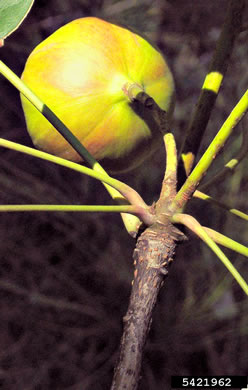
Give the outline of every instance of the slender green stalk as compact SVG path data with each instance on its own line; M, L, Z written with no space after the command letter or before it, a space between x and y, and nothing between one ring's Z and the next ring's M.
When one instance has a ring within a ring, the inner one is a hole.
M21 205L0 205L0 212L92 212L125 213L136 216L148 226L150 226L154 221L154 217L147 210L137 205L65 205L35 204Z
M42 113L49 121L71 145L86 162L92 167L94 171L102 173L104 175L108 176L107 172L104 169L87 150L75 136L71 132L58 117L54 114L50 108L43 103L34 92L30 90L20 78L0 60L0 73L6 78L36 107L38 111ZM141 223L137 217L128 215L122 214L122 218L125 226L127 230L131 235L135 235L134 232L138 230L138 228ZM125 201L125 197L121 195L119 191L114 188L114 186L109 186L106 182L102 181L106 189L112 198L121 204Z
M232 132L235 127L241 119L248 109L248 89L234 108L209 146L201 158L196 166L188 177L184 184L178 192L173 203L172 207L175 211L184 207L188 200L192 195L213 161L221 149L223 148L224 144Z
M71 145L84 160L88 162L89 165L95 169L100 171L105 172L101 166L95 159L81 143L77 138L46 104L44 104L40 98L13 72L9 67L0 60L0 73L32 103L40 113L42 113L46 118L60 133Z
M164 140L166 151L166 176L173 176L173 179L176 180L177 170L177 152L175 139L173 134L172 133L168 133L164 135Z
M240 149L235 157L234 157L229 161L226 163L224 167L211 178L206 182L201 185L200 188L201 191L205 191L215 185L223 181L226 177L231 175L242 161L243 161L243 159L247 157L248 153L248 134L245 134L245 132L243 128L242 135L242 139Z
M197 236L203 240L218 257L223 263L235 279L246 294L248 296L248 286L246 282L237 270L226 256L208 234L196 219L189 215L185 214L178 213L173 215L171 221L175 223L180 223L184 225L194 232Z
M194 112L185 135L185 138L180 152L184 165L180 161L179 170L179 184L183 183L181 178L185 178L184 167L188 175L190 172L192 167L202 139L204 134L222 82L225 75L234 44L236 38L240 32L242 27L242 22L245 5L245 0L229 0L228 6L224 22L209 69L208 73L204 81L200 95Z
M53 211L55 212L59 211L60 212L113 212L118 213L123 212L127 213L136 214L139 212L139 208L135 206L129 205L58 205L44 204L40 204L10 205L0 205L0 212L25 212L29 211L30 212L42 212L40 211L49 212Z
M172 133L168 133L164 135L164 140L166 152L166 169L162 185L162 187L159 199L156 205L156 211L157 215L163 213L170 213L169 208L172 201L176 194L177 174L177 151L176 146L175 139Z
M214 230L210 228L202 226L207 233L216 243L221 245L232 250L245 256L248 257L248 247L245 246Z
M141 206L148 210L148 207L138 193L133 189L124 183L120 181L102 173L93 170L87 167L53 155L14 142L1 138L0 139L0 146L1 146L20 152L63 166L74 170L87 175L91 177L101 181L109 185L119 191L124 198L128 200L132 204Z
M25 83L6 65L0 60L0 73L12 83L19 91L21 93L35 106L37 110L43 114L46 119L52 124L71 145L84 160L88 162L90 166L100 167L100 165L81 143L71 132L59 118L52 112L48 106L43 103L35 93L31 91Z
M248 221L248 214L246 214L238 210L233 208L227 204L224 203L219 201L208 195L198 190L196 190L193 195L193 196L202 200L204 200L214 204L218 206L243 219L247 221Z

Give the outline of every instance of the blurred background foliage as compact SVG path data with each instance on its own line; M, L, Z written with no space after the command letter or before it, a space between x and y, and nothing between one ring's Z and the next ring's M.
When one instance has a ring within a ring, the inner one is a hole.
M118 215L49 213L1 214L0 227L0 314L0 388L6 390L24 389L29 390L108 390L110 385L122 330L122 318L127 308L132 278L132 253L135 242L126 233ZM178 248L176 257L156 308L152 328L146 348L140 388L147 390L170 388L170 375L247 375L248 351L247 299L216 257L190 233L189 240ZM228 1L182 0L155 1L73 0L36 0L33 9L19 29L8 38L0 53L1 59L20 76L30 51L41 41L62 25L78 17L93 15L130 25L148 36L165 54L174 74L177 92L177 100L173 128L179 145L198 95L219 33ZM63 168L1 148L0 153L0 203L110 204L111 200L100 183ZM248 50L247 31L241 34L236 44L227 75L208 127L208 133L202 144L203 151L247 86L247 70ZM1 77L0 102L1 137L32 146L26 130L18 92ZM218 230L247 245L247 223L199 200L193 200L187 209L203 224ZM129 174L119 177L140 192L149 203L158 198L165 162L163 146L161 150L142 166ZM231 179L223 181L209 191L211 195L247 212L248 171L246 159ZM236 153L242 140L237 129L226 150L217 160L212 172L216 171ZM226 251L244 277L248 279L247 260L231 251Z

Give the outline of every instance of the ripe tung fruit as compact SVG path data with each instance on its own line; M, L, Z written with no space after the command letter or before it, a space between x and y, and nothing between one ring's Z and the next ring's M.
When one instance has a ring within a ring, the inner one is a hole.
M172 75L161 53L142 37L124 28L94 17L87 17L75 20L60 28L36 47L28 58L22 77L23 81L44 101L67 126L97 160L102 160L103 166L109 168L112 172L127 171L137 166L155 150L161 142L161 136L154 136L148 126L132 108L126 91L128 86L135 84L152 97L161 108L171 113L173 105L174 85ZM34 143L38 148L64 158L78 162L82 159L67 142L54 128L32 105L25 97L21 96L28 130Z

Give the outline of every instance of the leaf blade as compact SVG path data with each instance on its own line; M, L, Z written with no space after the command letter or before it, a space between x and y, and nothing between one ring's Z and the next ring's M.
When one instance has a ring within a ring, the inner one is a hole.
M26 17L30 10L35 0L4 0L0 6L0 40L6 39L6 38L17 29Z

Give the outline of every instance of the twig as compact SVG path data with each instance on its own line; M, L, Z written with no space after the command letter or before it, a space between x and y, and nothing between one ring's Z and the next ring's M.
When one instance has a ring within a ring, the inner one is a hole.
M160 197L156 204L156 213L164 213L162 212L168 213L169 206L176 194L177 176L177 151L174 137L172 133L168 133L164 136L164 140L166 151L166 169L163 181L162 186Z
M209 237L213 239L215 243L219 244L225 247L233 250L247 257L248 257L248 247L247 247L228 237L210 228L203 226L203 228L207 233L209 236Z
M75 150L92 168L96 172L98 172L104 176L108 176L107 172L104 169L95 159L74 135L46 104L43 103L24 83L19 77L0 60L0 73L14 85L44 116L53 125ZM133 215L122 213L121 215L126 229L131 236L136 236L139 227L141 222L137 217ZM125 197L117 189L103 181L102 182L104 186L112 198L121 204L126 202Z
M221 202L214 198L198 190L196 190L193 195L193 197L198 198L202 200L204 200L214 204L215 205L222 208L239 217L247 221L248 221L248 214L236 209L229 205L225 203Z
M221 34L218 41L208 74L205 80L194 112L185 135L185 139L181 148L180 155L182 155L183 161L180 161L179 168L179 187L186 178L185 173L185 168L188 175L191 170L202 139L204 134L221 85L223 78L225 75L227 68L234 44L235 39L240 32L242 24L242 18L245 6L245 0L230 0Z
M178 209L182 208L193 194L216 157L220 151L223 147L225 143L232 133L234 129L245 114L248 110L248 89L244 94L240 100L236 105L209 146L202 156L193 170L189 175L185 182L178 192L174 199L172 207L175 211Z
M24 205L16 204L7 204L5 205L0 205L0 213L3 212L91 212L120 213L125 213L139 217L147 226L151 225L153 223L154 217L148 210L143 208L143 207L131 205L68 205L56 204L58 205L50 204L22 204Z
M0 146L2 146L16 151L30 155L34 157L42 159L74 170L81 173L85 174L93 178L97 179L119 191L119 197L121 195L131 203L141 202L140 205L145 208L148 207L137 192L126 184L118 180L113 178L106 174L89 168L79 164L50 154L33 148L29 147L1 138L0 139Z
M244 133L244 129L242 132L242 140L240 149L236 156L231 159L228 163L226 163L224 167L211 178L200 186L200 190L204 192L204 191L218 183L221 183L226 177L231 175L242 161L248 154L248 135Z
M206 243L222 262L243 290L248 297L248 285L244 279L238 271L227 257L222 251L219 247L209 235L206 229L204 229L196 219L188 214L179 213L173 215L172 220L173 222L180 223L184 224L186 226L197 235L200 239Z

